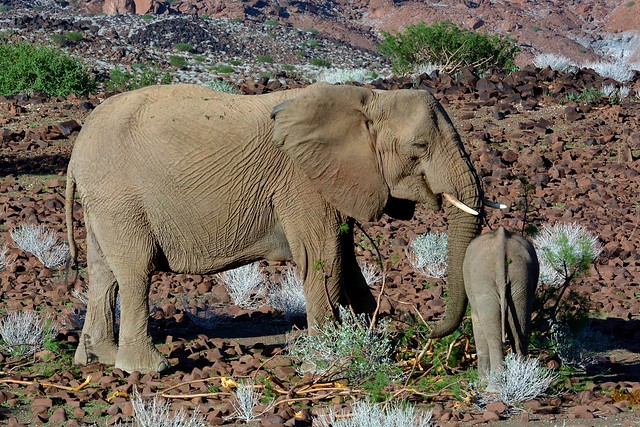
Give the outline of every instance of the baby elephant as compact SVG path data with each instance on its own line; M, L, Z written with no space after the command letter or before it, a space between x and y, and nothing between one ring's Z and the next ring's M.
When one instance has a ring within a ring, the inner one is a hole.
M501 227L496 230L477 237L467 248L463 265L464 281L471 308L473 331L477 349L479 377L484 380L488 373L500 369L503 359L503 341L508 336L512 350L521 355L526 355L534 296L539 274L539 264L533 245L526 239Z

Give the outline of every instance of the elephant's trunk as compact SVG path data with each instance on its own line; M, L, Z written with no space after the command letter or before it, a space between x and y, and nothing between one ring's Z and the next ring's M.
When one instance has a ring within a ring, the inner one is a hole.
M437 324L429 335L433 338L439 338L451 334L461 323L465 314L468 300L465 289L463 277L463 263L466 250L470 242L480 233L482 216L482 195L476 174L472 172L461 178L470 180L457 187L458 200L481 214L475 216L462 211L449 203L444 203L445 210L448 220L448 273L447 286L448 298L444 320Z

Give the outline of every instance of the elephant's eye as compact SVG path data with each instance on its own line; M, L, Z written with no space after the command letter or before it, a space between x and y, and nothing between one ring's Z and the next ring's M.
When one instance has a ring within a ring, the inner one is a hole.
M411 145L413 145L413 147L418 149L423 150L427 149L428 146L427 143L423 142L415 142Z

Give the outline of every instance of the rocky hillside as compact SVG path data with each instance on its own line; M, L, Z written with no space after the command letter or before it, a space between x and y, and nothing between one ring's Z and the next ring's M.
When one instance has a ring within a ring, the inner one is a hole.
M329 36L371 49L379 39L380 31L399 30L410 24L422 21L430 23L442 20L450 20L470 28L507 35L515 39L524 48L519 63L528 63L535 54L548 52L565 55L577 63L583 63L604 57L626 58L632 61L640 61L640 2L613 0L572 0L568 1L530 0L507 1L499 0L454 0L432 1L402 0L335 0L331 1L309 0L304 1L286 0L179 0L171 1L149 0L82 0L76 3L82 13L108 13L167 14L176 12L201 16L238 18L261 22L273 20L299 28L315 28Z

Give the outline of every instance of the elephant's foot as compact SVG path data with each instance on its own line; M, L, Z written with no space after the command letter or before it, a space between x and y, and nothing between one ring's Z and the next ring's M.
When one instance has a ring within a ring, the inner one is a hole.
M115 366L126 372L130 373L134 371L138 371L142 373L155 372L161 372L168 369L171 366L167 359L157 350L149 340L144 342L121 344L116 359Z
M76 350L74 358L74 363L78 365L85 365L93 363L101 363L107 365L114 365L116 361L116 357L118 350L117 345L112 341L91 342L93 341L89 335L82 334L80 338L80 342Z

